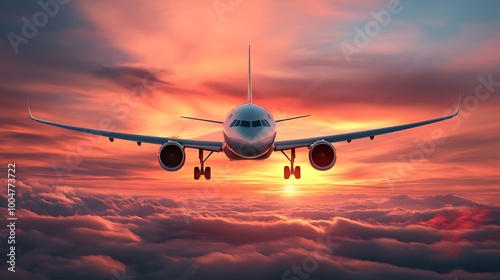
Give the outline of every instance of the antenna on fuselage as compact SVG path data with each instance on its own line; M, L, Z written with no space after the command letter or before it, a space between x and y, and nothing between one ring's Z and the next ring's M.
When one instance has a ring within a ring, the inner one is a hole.
M251 67L251 49L249 44L248 53L248 103L251 104L252 104L252 84Z

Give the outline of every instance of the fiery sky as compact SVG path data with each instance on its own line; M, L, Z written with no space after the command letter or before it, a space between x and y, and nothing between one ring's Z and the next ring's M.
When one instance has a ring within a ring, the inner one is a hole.
M395 277L410 275L415 279L498 278L498 271L487 261L499 257L498 225L500 137L499 120L500 62L499 3L493 0L476 3L469 1L262 1L68 1L42 0L43 6L36 2L5 1L0 4L0 29L4 39L0 41L1 163L17 163L24 226L20 229L26 269L16 276L55 279L96 266L94 278L111 279L113 270L126 270L139 279L203 279L205 275L221 278L256 278L254 266L263 266L262 278L280 279L287 269L313 254L318 246L332 257L320 262L311 279L336 276L343 280L386 272ZM458 117L448 121L403 132L336 144L338 159L332 171L318 172L309 165L307 149L298 150L296 163L302 167L302 179L283 180L283 167L289 162L278 152L265 161L229 162L223 153L212 155L207 164L213 169L212 181L193 181L193 167L197 165L197 150L187 150L187 161L183 169L174 173L164 171L157 162L158 146L117 140L111 143L105 139L37 124L27 117L25 97L36 117L97 129L104 123L121 132L184 138L222 140L220 125L180 119L179 115L222 120L231 108L246 101L247 44L252 44L254 101L270 110L277 119L312 113L310 118L278 124L278 140L349 132L417 121L450 113L462 94L462 112ZM334 240L333 254L318 238ZM89 236L89 241L80 248L71 243ZM416 253L404 259L406 249ZM1 207L6 207L4 192ZM133 97L140 88L140 98Z

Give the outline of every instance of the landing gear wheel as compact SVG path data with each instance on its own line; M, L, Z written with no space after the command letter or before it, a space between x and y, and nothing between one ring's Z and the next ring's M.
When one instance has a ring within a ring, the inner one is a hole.
M210 167L206 167L204 171L204 175L206 180L210 180L211 178L211 169Z
M203 175L207 181L211 179L211 169L210 167L206 167L205 169L204 165L205 161L212 155L213 151L211 151L209 155L205 158L204 158L202 149L199 149L199 155L200 167L195 167L194 170L194 179L197 180Z
M195 180L199 180L200 176L201 176L201 172L199 167L195 167L194 170L194 178Z
M295 169L294 174L296 179L300 179L301 177L301 170L300 166L296 166Z
M289 179L291 174L290 168L289 166L285 166L284 169L284 177L285 179Z
M290 162L290 166L285 166L284 169L284 177L285 179L289 179L291 174L293 174L297 180L301 178L301 170L299 166L294 167L295 153L295 148L291 149L291 157L287 157L289 156L282 150L281 151Z

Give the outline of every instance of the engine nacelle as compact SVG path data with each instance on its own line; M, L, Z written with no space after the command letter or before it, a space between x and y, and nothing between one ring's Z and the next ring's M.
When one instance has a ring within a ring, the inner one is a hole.
M336 150L332 144L324 140L320 140L311 145L309 152L309 159L310 163L316 170L325 171L331 169L334 165L336 161Z
M182 168L185 162L185 154L184 147L180 143L173 141L169 141L162 145L159 151L158 156L158 160L162 168L168 171L176 171Z

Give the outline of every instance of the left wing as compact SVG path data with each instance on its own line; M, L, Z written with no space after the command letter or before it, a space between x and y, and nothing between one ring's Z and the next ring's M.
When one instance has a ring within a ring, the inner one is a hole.
M382 128L363 131L357 132L334 135L307 138L294 140L276 141L274 150L279 151L291 149L295 148L306 147L311 145L315 142L319 140L324 140L331 143L345 141L349 142L354 139L369 137L373 139L374 136L389 133L408 129L433 123L438 122L449 119L455 116L459 113L460 109L460 105L461 97L460 98L456 110L453 114L433 119L407 124Z
M33 116L27 103L28 112L31 119L37 122L66 129L92 134L102 136L109 137L110 141L114 141L114 138L137 142L139 144L143 142L146 143L157 144L161 145L169 141L175 141L184 146L185 147L205 150L219 152L222 150L222 142L181 139L142 135L122 133L88 128L80 127L58 123L39 119Z

